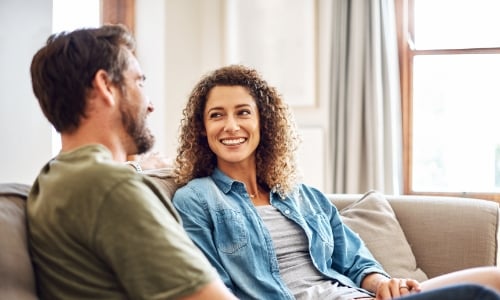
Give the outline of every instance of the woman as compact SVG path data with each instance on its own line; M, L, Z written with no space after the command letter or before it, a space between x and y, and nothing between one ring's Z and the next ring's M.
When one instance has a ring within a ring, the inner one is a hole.
M472 281L500 289L500 273L494 268L475 269L474 281L469 272L447 276L420 283L412 279L390 278L357 235L342 223L338 211L320 191L298 182L295 155L299 140L291 113L276 90L268 85L255 70L236 65L221 68L205 76L194 88L184 111L175 170L179 188L172 199L183 220L183 224L189 235L210 260L227 286L241 299L365 299L388 299L454 283Z

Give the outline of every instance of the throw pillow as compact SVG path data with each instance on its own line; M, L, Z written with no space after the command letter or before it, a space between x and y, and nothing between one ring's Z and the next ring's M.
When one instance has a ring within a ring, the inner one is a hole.
M346 207L340 211L341 217L345 224L358 234L375 257L392 277L407 278L412 278L421 281L428 280L427 275L417 266L415 257L409 244L390 204L387 200L381 193L374 191L370 191L359 200Z

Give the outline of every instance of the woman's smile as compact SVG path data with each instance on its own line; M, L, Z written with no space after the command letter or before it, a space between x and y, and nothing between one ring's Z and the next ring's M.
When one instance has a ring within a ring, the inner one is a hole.
M247 141L247 139L242 137L240 138L228 138L222 139L220 140L222 144L229 146L234 146L242 144Z

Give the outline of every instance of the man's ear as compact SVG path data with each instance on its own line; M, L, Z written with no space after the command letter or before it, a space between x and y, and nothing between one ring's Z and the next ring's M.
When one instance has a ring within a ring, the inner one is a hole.
M94 77L93 82L94 92L104 99L105 103L112 106L115 105L115 96L114 98L115 89L109 76L105 70L99 69Z

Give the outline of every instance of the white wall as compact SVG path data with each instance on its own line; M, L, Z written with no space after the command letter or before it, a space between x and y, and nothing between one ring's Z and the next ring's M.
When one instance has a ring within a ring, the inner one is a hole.
M201 75L216 67L222 65L222 15L221 0L152 0L148 1L136 1L136 36L138 47L137 52L138 58L147 76L147 82L148 94L155 105L155 112L151 118L151 124L157 139L156 148L161 152L173 157L176 149L178 127L184 105L191 90Z
M173 158L177 142L177 132L182 109L193 86L203 74L224 64L224 0L136 0L136 37L138 44L137 54L147 78L147 92L156 107L151 119L151 126L157 138L156 150ZM51 157L50 126L43 116L32 93L29 72L29 65L34 54L51 32L51 0L0 0L0 77L2 84L0 91L0 139L2 143L0 155L0 182L20 182L31 183L42 166ZM328 84L325 79L329 69L328 50L330 37L324 30L329 25L330 0L318 0L318 13L317 60L318 88L316 106L307 108L293 108L305 142L300 152L300 163L304 172L304 181L325 191L330 192L328 165L328 137L326 131L328 120Z
M153 100L157 109L152 118L152 128L157 137L157 147L161 152L173 157L177 143L177 132L182 109L193 86L203 74L226 63L224 55L224 0L157 0L143 1L137 0L136 5L136 37L138 41L138 57L148 77L149 94ZM305 135L299 159L303 170L304 181L327 192L331 190L331 179L327 167L329 159L328 152L329 147L327 131L328 117L328 84L325 80L329 71L328 51L330 38L324 28L328 28L331 4L329 0L318 0L317 15L318 19L317 52L317 71L318 85L316 106L307 108L293 108L301 133Z
M32 92L29 71L32 56L44 43L51 32L51 18L52 13L51 0L0 0L0 137L0 182L21 182L31 184L45 162L51 158L51 126L45 119Z

